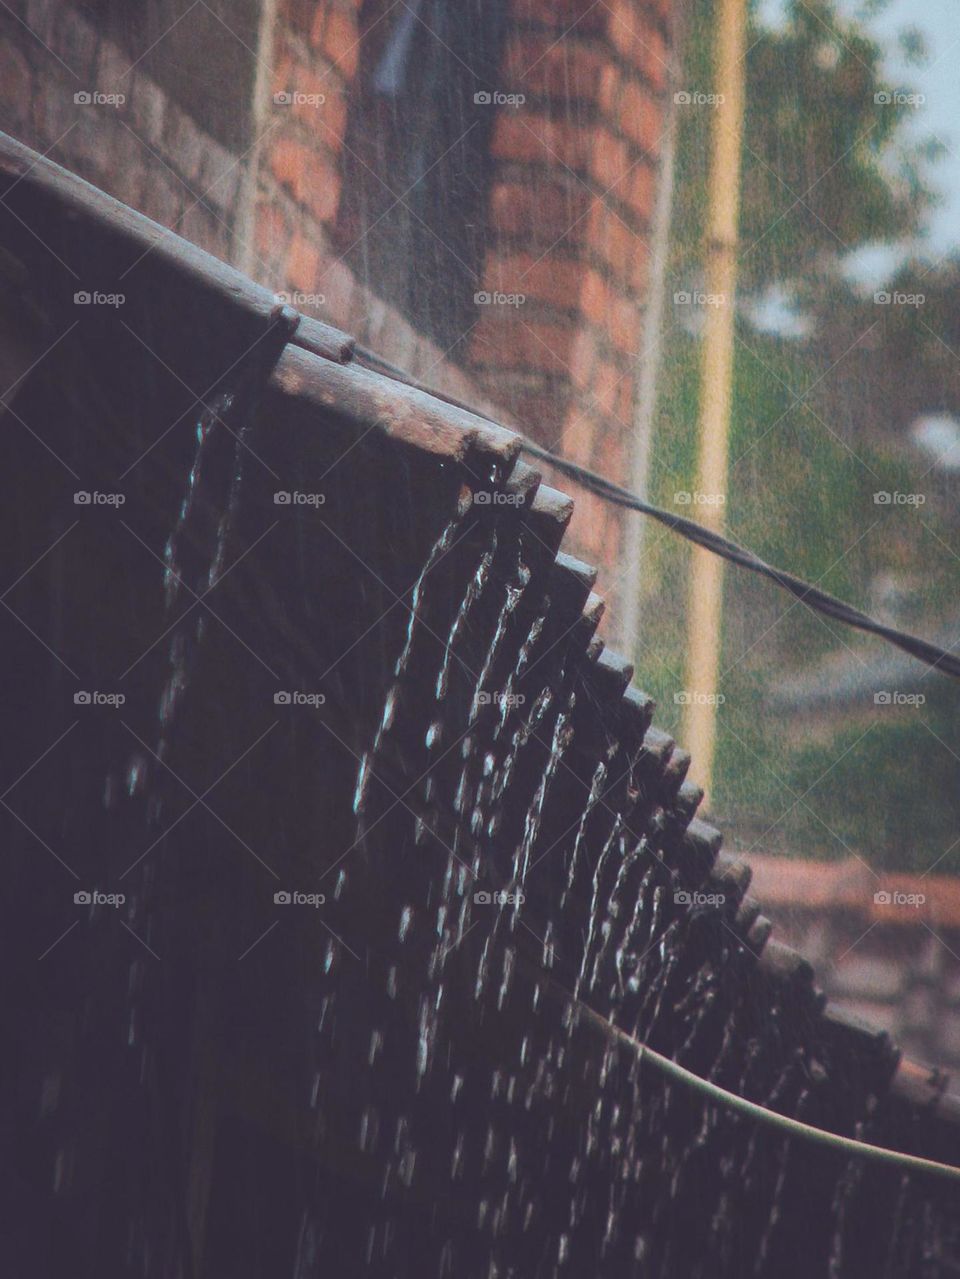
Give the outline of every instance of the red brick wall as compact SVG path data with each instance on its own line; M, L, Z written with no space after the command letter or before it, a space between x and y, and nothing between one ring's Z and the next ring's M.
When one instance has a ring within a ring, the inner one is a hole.
M11 0L0 12L0 127L227 260L234 261L277 292L293 293L300 308L338 325L435 386L485 406L571 457L622 482L627 473L665 92L671 0L515 0L496 92L524 96L523 104L499 106L491 144L494 165L487 214L489 243L480 290L525 295L521 306L482 306L462 365L453 364L343 263L333 235L341 194L343 145L359 55L358 0L276 0L276 24L257 56L270 73L260 76L254 102L237 102L237 111L250 111L254 144L241 155L229 153L173 102L143 71L64 0ZM621 527L617 511L579 491L573 530L575 549L603 566L609 594L617 565ZM77 105L75 91L123 92L121 106ZM274 102L283 93L295 95L292 103Z
M12 0L0 10L0 127L115 196L225 259L233 252L234 224L241 170L235 157L206 133L167 97L131 57L102 35L76 8L56 0ZM124 98L115 105L77 102L74 95L96 93Z
M471 356L486 385L540 441L617 480L626 479L638 365L667 70L668 5L632 0L596 5L587 0L514 0L514 24L504 60L502 91L524 96L522 106L501 108L494 140L497 171L491 202L491 243L483 283L487 289L527 296L522 307L491 306L475 331ZM618 560L621 517L593 496L579 492L573 532L585 556L611 568Z
M252 272L267 286L291 294L299 308L349 331L378 352L439 389L493 411L493 407L468 371L445 359L435 344L416 332L395 309L384 303L345 263L334 239L341 192L341 161L352 87L359 63L358 0L281 0L274 40L269 118L264 125L264 143L257 191L256 246L259 262ZM275 105L276 94L293 94L293 104Z

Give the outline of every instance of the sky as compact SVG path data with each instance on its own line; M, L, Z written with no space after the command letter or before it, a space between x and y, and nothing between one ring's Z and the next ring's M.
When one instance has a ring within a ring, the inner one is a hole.
M930 211L926 254L934 260L960 248L960 0L891 0L882 13L864 19L864 24L885 50L887 75L890 87L924 95L924 102L916 108L910 133L918 139L934 136L946 150L944 156L930 171L931 186L942 196L942 206ZM898 257L888 249L868 250L858 253L854 273L871 284L881 284ZM926 66L908 66L898 45L898 34L909 27L919 30L926 42L928 54ZM761 0L760 13L768 22L777 23L786 8L786 0ZM840 11L851 18L862 14L862 7L858 0L839 0Z

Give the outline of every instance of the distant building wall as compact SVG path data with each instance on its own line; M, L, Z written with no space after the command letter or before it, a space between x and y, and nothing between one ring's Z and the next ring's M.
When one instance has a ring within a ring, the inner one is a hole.
M746 859L753 870L752 888L776 928L776 936L801 952L814 965L818 980L829 998L848 1011L889 1032L909 1056L952 1070L960 1069L960 881L949 875L876 875L856 860L837 864L782 857L752 855Z

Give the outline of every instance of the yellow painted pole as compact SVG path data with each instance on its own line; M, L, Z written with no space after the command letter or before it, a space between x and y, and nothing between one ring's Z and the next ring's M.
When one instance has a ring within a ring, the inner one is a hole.
M740 165L745 93L745 40L747 0L718 0L715 85L716 101L709 182L706 257L706 323L704 328L698 474L693 507L701 523L718 532L723 530L727 480L740 193ZM682 741L692 756L691 778L704 788L709 802L713 774L722 614L723 561L698 546L693 549L689 582L686 696Z

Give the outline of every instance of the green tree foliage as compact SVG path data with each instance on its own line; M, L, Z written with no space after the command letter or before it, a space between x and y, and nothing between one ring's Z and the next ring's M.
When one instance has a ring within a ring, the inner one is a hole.
M740 270L727 526L737 540L869 611L884 609L877 583L894 580L897 622L926 633L960 610L960 559L953 551L956 503L953 479L935 471L904 443L904 429L919 412L960 406L960 267L904 262L889 291L924 295L923 307L885 305L849 277L847 261L858 248L917 238L935 198L928 177L937 148L906 145L904 125L914 111L909 86L886 81L881 50L863 22L841 17L833 3L791 3L783 26L765 28L754 13L748 37ZM926 868L947 848L960 821L960 689L935 673L924 680L925 704L900 711L875 706L870 689L827 714L794 713L776 696L785 679L809 677L812 688L825 664L846 662L853 672L874 669L887 650L823 619L766 585L732 569L727 575L715 815L749 845L807 856L845 857L854 847L873 863ZM678 106L678 156L662 379L651 485L654 498L669 508L694 487L702 312L672 298L702 287L711 106L701 99L724 91L713 79L714 0L695 0L687 20L682 88L692 99ZM662 721L679 732L689 549L667 534L650 531L640 569L647 587L649 617L637 657L639 677L660 700ZM809 325L801 338L766 331L754 321L753 301L775 286L786 290ZM874 494L919 488L924 506L879 506ZM904 48L915 58L923 56L922 41L907 32ZM952 854L938 863L938 871L952 870Z

